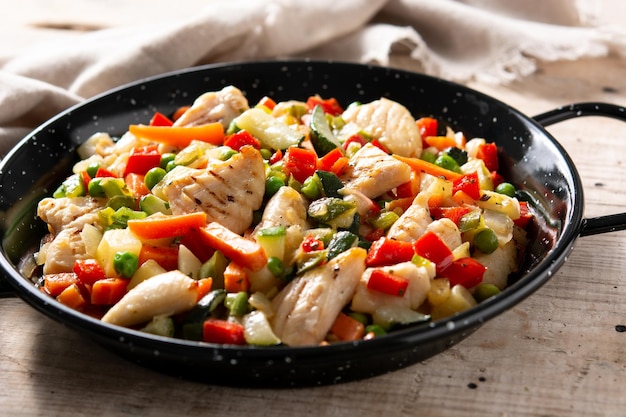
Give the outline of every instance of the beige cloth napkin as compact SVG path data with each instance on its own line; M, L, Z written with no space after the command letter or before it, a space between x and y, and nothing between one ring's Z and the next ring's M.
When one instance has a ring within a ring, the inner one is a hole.
M531 74L543 62L605 56L612 54L626 55L626 35L618 29L595 27L588 7L596 2L569 0L319 0L307 2L295 0L231 0L227 1L209 1L202 10L190 10L189 17L165 22L126 24L69 38L51 39L14 54L0 57L0 156L31 130L65 108L106 90L141 78L196 65L220 62L297 57L363 62L406 68L461 82L476 80L498 83L507 82Z

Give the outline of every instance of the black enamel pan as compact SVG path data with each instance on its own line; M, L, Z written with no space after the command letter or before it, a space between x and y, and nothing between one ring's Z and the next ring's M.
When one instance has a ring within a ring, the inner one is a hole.
M0 163L0 214L3 237L0 264L12 291L37 310L93 339L122 356L150 368L175 375L217 384L261 386L296 386L329 384L370 377L411 365L447 349L475 331L486 321L514 306L542 286L564 262L578 237L626 229L626 214L583 219L583 187L576 168L564 149L543 127L578 116L597 115L626 120L626 111L621 107L600 103L575 104L531 118L495 99L460 85L419 74L386 68L342 63L287 61L219 65L194 68L145 80L111 91L64 112L38 128L20 142ZM73 163L77 162L76 147L95 132L104 131L114 135L122 134L130 124L147 122L156 110L168 114L206 91L221 89L225 85L237 85L252 103L267 95L277 100L306 98L315 94L336 98L345 105L354 101L367 102L384 96L404 104L416 116L434 116L470 137L483 137L497 144L505 177L517 187L521 199L528 200L537 219L531 230L531 241L519 275L511 278L508 288L498 295L459 315L428 325L403 329L372 340L318 347L241 347L214 345L160 337L106 324L64 306L40 292L32 283L18 272L22 256L38 244L45 231L43 223L34 217L37 201L50 194L68 174Z

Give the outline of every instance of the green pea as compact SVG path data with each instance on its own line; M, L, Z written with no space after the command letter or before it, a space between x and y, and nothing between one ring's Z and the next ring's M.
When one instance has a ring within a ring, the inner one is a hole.
M266 148L261 148L260 151L262 158L267 161L268 160L272 157L273 154L271 150Z
M138 268L138 257L136 254L129 252L117 252L114 256L113 263L114 269L117 274L121 277L128 279L132 277Z
M144 178L144 182L147 188L151 190L155 185L161 181L166 174L166 170L162 168L158 167L154 167L147 171Z
M495 191L498 193L506 195L510 197L515 197L516 193L516 189L515 186L510 183L506 182L503 182L496 187Z
M475 294L475 298L480 302L485 300L500 293L500 289L496 285L489 283L482 283L477 286Z
M498 240L496 235L494 231L489 228L485 228L478 232L474 237L473 242L475 247L485 254L489 254L495 251L498 247Z
M285 185L285 181L279 177L277 176L269 176L266 180L266 188L265 192L267 196L271 196L275 194L281 187Z
M433 152L427 151L426 151L422 153L421 158L423 160L434 164L437 158L437 154Z
M280 258L276 257L270 257L267 262L267 266L269 271L276 277L280 278L284 275L285 269L284 265Z
M166 172L168 172L174 169L178 165L173 159L166 164L166 169L165 167Z
M161 156L160 167L163 169L167 170L167 167L170 162L174 161L176 155L173 153L166 153Z
M319 178L315 174L305 179L300 191L305 197L311 200L318 199L321 195L321 186Z
M374 324L372 324L365 327L365 334L370 334L370 333L374 335L374 337L378 336L382 336L386 334L387 334L387 332L382 326Z
M437 158L434 163L439 166L454 172L460 172L460 167L459 165L454 158L447 154L443 154L438 157Z

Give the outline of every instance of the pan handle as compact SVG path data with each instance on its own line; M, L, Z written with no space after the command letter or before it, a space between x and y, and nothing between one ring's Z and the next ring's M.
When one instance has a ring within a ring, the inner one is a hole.
M583 116L599 116L617 119L626 122L626 108L622 106L607 103L595 102L583 102L581 103L576 103L565 106L534 116L533 119L544 127L563 121ZM580 236L584 236L616 231L621 230L626 230L626 213L616 214L585 219L584 218L581 227Z

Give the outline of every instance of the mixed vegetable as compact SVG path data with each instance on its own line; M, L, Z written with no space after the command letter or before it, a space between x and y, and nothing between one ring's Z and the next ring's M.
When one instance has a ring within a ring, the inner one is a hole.
M65 305L110 323L164 336L224 344L304 346L377 337L401 326L445 318L469 308L503 290L511 273L515 272L525 245L525 228L532 215L524 202L517 200L515 187L498 175L498 149L480 137L469 140L430 117L415 118L402 104L384 98L368 103L352 103L345 108L333 98L313 96L304 101L276 102L268 96L251 106L242 92L233 86L200 95L193 103L168 116L157 112L148 124L131 125L125 134L116 138L104 133L95 134L78 149L82 159L53 195L40 201L37 212L50 229L35 257L41 268L40 289Z

